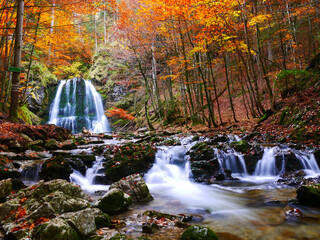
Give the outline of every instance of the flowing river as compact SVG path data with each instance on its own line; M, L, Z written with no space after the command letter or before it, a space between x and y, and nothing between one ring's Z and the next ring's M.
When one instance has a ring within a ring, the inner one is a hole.
M155 200L147 204L139 204L131 207L129 211L115 217L120 218L125 218L142 213L147 210L155 210L175 214L189 214L200 217L194 218L196 223L207 226L218 232L224 232L237 236L241 239L320 239L320 210L296 204L289 205L298 208L304 213L304 218L285 218L286 205L288 200L296 197L295 192L296 188L276 183L284 166L278 171L275 165L275 153L281 151L288 151L288 148L266 147L262 158L258 162L253 174L248 174L241 154L235 152L221 153L219 159L221 166L229 166L240 180L219 181L209 185L197 183L190 180L190 167L187 152L195 143L187 141L180 146L163 146L158 148L154 166L143 176ZM109 187L93 183L94 176L99 174L102 159L98 158L92 168L88 169L85 175L75 171L71 176L72 181L78 184L86 191L92 193L97 190L105 190ZM317 176L320 172L313 154L305 151L297 151L293 154L298 156L304 169L312 176ZM141 227L133 223L128 225L126 234L136 238L141 232Z

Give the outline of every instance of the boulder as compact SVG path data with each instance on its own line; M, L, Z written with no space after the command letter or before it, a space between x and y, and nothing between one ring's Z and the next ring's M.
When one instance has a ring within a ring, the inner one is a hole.
M216 235L214 231L209 228L203 226L193 225L192 225L184 231L181 237L181 240L218 240L218 236Z
M121 146L112 146L114 147L107 146L104 155L105 159L105 171L107 178L108 183L110 184L121 179L122 178L127 176L138 172L143 173L147 172L152 166L155 159L155 154L157 150L152 144L142 144L128 143Z
M0 200L6 198L11 192L12 188L12 184L11 179L8 179L0 181Z
M42 167L40 173L39 171L40 178L46 180L46 181L56 179L64 179L68 180L71 173L73 172L71 168L69 163L60 155L56 156L56 157L49 159L42 164Z
M114 214L126 211L132 203L132 199L130 196L119 189L115 188L113 188L105 194L102 198L97 201L96 205L99 209L105 213L110 214Z
M145 202L154 200L150 193L148 187L143 179L140 174L137 173L132 175L125 177L118 181L114 183L110 186L110 190L116 188L121 190L125 193L132 197L133 201L136 202Z
M304 205L316 207L319 207L320 209L320 184L316 184L318 185L308 186L302 186L298 188L296 192L297 194L297 198L300 203Z

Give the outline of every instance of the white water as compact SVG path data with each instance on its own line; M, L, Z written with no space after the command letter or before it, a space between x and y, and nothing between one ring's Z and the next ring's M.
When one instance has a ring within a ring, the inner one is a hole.
M177 200L183 205L189 208L197 208L206 209L210 211L229 213L231 214L233 209L241 209L242 207L237 204L233 199L233 198L224 192L211 186L194 183L189 180L190 170L189 164L184 155L191 146L190 144L185 146L164 147L159 149L156 155L156 162L145 177L146 182L152 194L156 194ZM179 164L173 164L173 159L175 163L180 162Z
M254 174L256 176L276 176L277 174L275 159L274 148L266 148L265 147L263 156L261 160L259 160L256 166Z
M74 133L81 131L78 126L84 126L89 130L95 133L110 132L110 127L107 118L104 113L103 103L100 95L89 80L83 80L85 84L84 108L84 112L77 116L76 109L78 101L77 90L81 80L75 78L70 80L62 80L59 85L57 90L56 95L52 104L48 123L63 127L70 129ZM64 96L66 100L65 106L61 106L61 100ZM72 93L71 90L71 81L72 83ZM81 125L78 124L81 122Z
M96 161L95 161L93 166L92 167L87 169L85 176L83 175L78 171L74 170L74 171L70 176L70 181L80 186L85 191L92 194L96 191L102 190L106 190L105 191L109 189L109 185L107 185L95 184L94 181L95 177L99 175L105 175L99 172L104 169L103 168L103 157L99 156L96 156Z

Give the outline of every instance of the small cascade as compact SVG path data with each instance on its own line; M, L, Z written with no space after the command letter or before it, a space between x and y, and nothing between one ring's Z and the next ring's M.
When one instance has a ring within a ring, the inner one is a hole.
M95 191L102 190L108 190L109 186L108 185L104 185L96 184L96 180L98 177L102 177L102 179L105 175L103 169L103 157L100 156L96 156L96 160L93 165L92 167L87 169L84 177L79 171L74 170L74 171L70 176L70 181L80 186L84 190L90 193L94 193Z
M220 169L227 169L231 170L233 174L241 175L243 176L247 176L248 174L245 161L242 155L236 152L225 152L218 149L215 149L215 154L217 157L220 167Z
M84 128L96 133L110 132L109 124L104 112L102 100L100 94L95 89L90 81L77 78L66 80L62 80L59 85L53 102L51 106L50 114L48 123L63 127L69 129L74 133L78 133Z
M190 167L186 153L191 148L192 144L187 144L187 145L168 147L163 147L159 148L156 157L156 162L145 176L145 180L152 194L162 195L167 199L174 199L179 201L183 205L192 208L201 208L212 211L229 212L233 209L240 208L231 197L227 196L221 191L210 186L205 185L192 182L189 179L190 171Z
M38 164L34 164L31 166L26 167L21 170L21 179L25 184L30 185L36 183L40 180L39 173L41 169L42 164L40 163Z
M151 168L146 177L147 183L154 184L165 183L169 183L173 181L187 181L190 173L190 168L188 172L188 161L186 161L186 153L190 147L182 146L173 146L175 147L168 148L166 147L158 150L156 154L156 164Z
M315 158L314 154L307 152L305 152L293 150L292 151L300 162L303 167L304 170L310 170L315 173L319 173L320 171L319 167Z
M255 176L276 176L278 173L277 174L275 154L275 148L266 148L265 147L263 156L261 160L259 160L256 166L254 173Z

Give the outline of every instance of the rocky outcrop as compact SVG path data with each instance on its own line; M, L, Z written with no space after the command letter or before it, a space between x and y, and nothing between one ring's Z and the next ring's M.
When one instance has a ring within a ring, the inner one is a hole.
M48 182L41 181L37 184L20 191L16 195L11 195L11 199L0 205L0 226L4 231L8 239L27 239L27 238L39 240L55 239L56 240L70 240L68 239L79 240L88 239L95 234L98 228L107 227L111 227L111 221L109 216L97 208L91 208L87 195L77 186L64 180L59 179Z
M119 189L121 190L130 196L131 196L134 202L143 202L152 201L153 199L149 191L149 189L141 175L137 173L132 175L131 175L124 178L114 183L110 186L110 190L113 189Z

